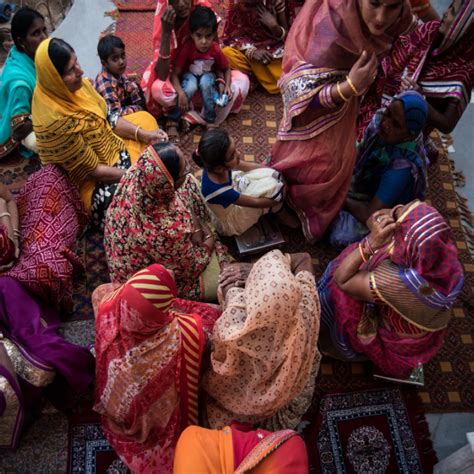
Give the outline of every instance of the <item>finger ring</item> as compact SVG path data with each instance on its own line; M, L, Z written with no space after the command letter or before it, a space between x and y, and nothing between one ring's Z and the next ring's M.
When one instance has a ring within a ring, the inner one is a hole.
M379 223L382 221L383 217L384 216L379 215L378 217L377 215L376 222Z

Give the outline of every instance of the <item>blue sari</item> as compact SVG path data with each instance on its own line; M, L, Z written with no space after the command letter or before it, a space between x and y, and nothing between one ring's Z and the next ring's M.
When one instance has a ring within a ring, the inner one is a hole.
M0 159L10 153L20 145L20 152L26 157L31 157L32 152L24 147L13 138L13 132L26 121L31 119L31 108L33 92L36 84L36 72L34 62L26 53L20 52L14 45L10 51L0 78Z

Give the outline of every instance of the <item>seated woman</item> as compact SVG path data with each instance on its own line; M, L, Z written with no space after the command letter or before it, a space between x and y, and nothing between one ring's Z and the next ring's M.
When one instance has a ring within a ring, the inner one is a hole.
M211 301L216 299L217 284L220 267L231 259L225 247L220 243L211 226L209 214L199 190L199 184L190 174L189 164L180 149L169 143L149 146L142 154L136 165L129 170L122 179L107 213L105 225L104 243L111 279L115 282L123 283L144 265L159 263L174 272L178 292L178 296L191 299Z
M204 377L203 386L208 395L207 412L208 424L213 428L222 428L234 420L255 424L271 431L296 427L310 405L315 387L315 378L319 369L320 355L317 349L320 310L319 299L315 288L313 268L309 254L284 254L277 249L261 257L251 268L247 278L239 275L241 264L230 265L221 273L219 300L224 312L216 322L211 339L211 365ZM248 268L249 264L242 264Z
M178 47L183 45L185 41L189 36L189 16L193 8L198 5L213 7L207 0L177 0L173 2L166 0L158 0L154 18L153 33L153 44L154 56L153 60L143 74L141 85L144 92L148 110L156 116L163 114L175 109L179 97L170 81L170 73L177 55ZM231 90L232 94L226 106L218 108L215 124L218 125L223 122L230 113L238 113L247 96L249 88L249 80L246 75L238 71L231 71ZM187 124L194 124L207 125L204 119L197 111L190 110L184 114L183 118ZM177 141L178 135L178 122L168 119L167 130L169 137Z
M98 307L96 321L96 343L97 373L95 402L94 410L102 415L102 423L107 439L120 457L133 472L148 472L171 473L176 443L181 432L188 425L198 423L199 391L198 381L207 341L206 332L210 332L220 312L209 305L176 299L177 289L172 276L163 266L155 264L138 272L119 289L109 284L109 293L102 291L102 302Z
M232 0L227 2L225 8L225 26L223 36L223 42L226 46L223 50L229 61L231 68L247 74L252 74L261 85L271 94L276 94L280 92L277 83L282 73L282 60L285 41L291 20L294 19L295 11L294 1L281 0L259 1Z
M424 131L426 148L430 159L435 159L438 153L428 134L435 128L444 133L452 132L470 101L474 72L474 24L472 20L472 1L453 0L440 22L434 21L419 24L414 31L397 39L389 57L382 64L377 79L364 98L358 120L358 135L362 138L365 128L376 111L402 89L412 89L421 92L426 98L429 107L427 123Z
M95 224L101 223L119 180L130 165L135 162L145 145L166 140L166 134L159 130L155 119L146 112L138 112L125 118L119 117L118 113L108 116L105 101L84 77L73 48L61 39L47 39L38 48L35 58L37 77L37 85L34 93L32 110L34 127L40 158L43 163L56 163L64 168L72 182L79 190L84 205L87 211L91 211Z
M400 205L390 210L378 210L369 221L371 232L362 243L351 245L328 266L318 285L322 311L320 347L323 353L347 360L355 360L363 356L368 357L383 374L398 378L406 378L413 369L434 357L442 345L451 314L451 309L463 285L463 272L449 228L442 216L432 207L418 200L406 205Z
M62 309L71 309L73 272L78 266L78 260L73 253L78 236L84 229L86 217L77 191L70 183L63 171L55 165L47 165L29 178L17 201L20 218L20 256L14 267L0 277L0 380L0 444L12 448L17 446L22 427L38 407L39 402L45 394L59 408L69 408L66 404L69 390L84 394L93 380L94 372L94 359L89 350L66 342L59 332L60 321L59 314Z
M308 474L308 458L305 443L294 430L284 430L271 433L261 429L253 430L242 424L234 423L220 430L212 430L194 426L188 427L181 435L177 443L173 469L174 474L188 474L192 472L197 472L201 474L213 473L230 474L236 472L257 472L261 474Z
M22 155L28 158L37 152L36 141L31 119L31 104L36 81L36 74L34 60L36 50L41 42L48 37L43 15L27 6L16 11L11 23L11 33L14 44L11 48L0 77L0 108L2 116L0 123L0 160L17 148Z
M426 160L424 148L417 143L422 140L420 135L426 123L428 108L426 101L420 94L414 91L407 91L396 96L387 108L377 111L366 131L364 138L358 148L359 157L354 173L352 185L344 206L330 228L330 240L333 245L344 246L362 239L368 232L365 223L375 211L410 202L416 199L423 199L426 186Z

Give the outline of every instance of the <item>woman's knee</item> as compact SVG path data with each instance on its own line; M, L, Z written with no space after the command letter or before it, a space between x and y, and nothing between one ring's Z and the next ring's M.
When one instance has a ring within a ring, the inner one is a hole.
M151 89L151 94L153 99L156 103L162 107L166 108L175 107L177 100L177 94L174 88L169 80L163 81L158 79L153 82Z

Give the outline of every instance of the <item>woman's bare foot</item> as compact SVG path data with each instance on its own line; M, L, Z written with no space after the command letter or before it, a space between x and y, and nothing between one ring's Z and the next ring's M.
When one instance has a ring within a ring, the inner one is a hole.
M180 141L178 129L178 122L174 121L168 120L166 126L166 132L168 136L169 141L172 143L178 144Z

